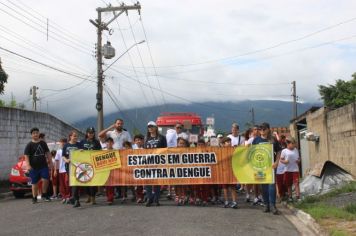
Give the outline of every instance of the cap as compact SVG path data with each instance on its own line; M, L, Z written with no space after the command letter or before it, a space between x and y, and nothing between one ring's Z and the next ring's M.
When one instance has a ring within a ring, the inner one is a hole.
M157 124L153 121L149 121L147 125L148 126L153 126L157 127Z
M31 129L30 132L31 134L35 131L39 132L39 129L36 127L35 127Z
M218 138L222 138L224 136L222 134L218 134L217 137Z
M295 143L296 143L296 142L295 138L291 137L287 137L286 140L286 142Z
M265 122L260 125L261 130L262 128L266 128L270 129L270 127L269 123Z
M94 127L88 127L86 131L88 133L95 133L95 131Z

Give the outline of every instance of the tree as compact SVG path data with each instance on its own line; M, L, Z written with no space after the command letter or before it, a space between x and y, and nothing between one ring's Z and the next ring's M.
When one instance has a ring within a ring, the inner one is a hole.
M8 76L3 69L1 65L1 58L0 61L0 94L3 94L4 92L5 87L5 83L7 83Z
M353 79L349 81L337 80L335 85L331 85L327 86L319 85L319 92L321 96L321 97L324 101L324 105L327 107L334 108L338 108L356 101L356 73L352 74Z

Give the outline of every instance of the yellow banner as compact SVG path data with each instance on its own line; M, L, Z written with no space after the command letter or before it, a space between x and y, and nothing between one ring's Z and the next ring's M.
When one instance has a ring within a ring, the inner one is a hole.
M232 159L232 165L234 174L240 183L262 184L267 183L274 183L274 177L272 165L273 163L273 146L270 144L259 144L257 145L253 145L249 147L237 147L234 152Z
M95 151L79 150L75 150L70 153L71 157L70 180L70 185L73 186L81 185L82 186L101 186L105 184L110 174L110 171L121 167L121 163L119 151L115 150L107 151Z
M138 149L139 150L128 149L117 151L72 151L71 156L70 186L125 186L148 185L184 185L207 184L232 184L243 183L249 184L274 183L274 177L272 168L273 154L272 145L268 144L262 144L249 147L209 147L180 148Z

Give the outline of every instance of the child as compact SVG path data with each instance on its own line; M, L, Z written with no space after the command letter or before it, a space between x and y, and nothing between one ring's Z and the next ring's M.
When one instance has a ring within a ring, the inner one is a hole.
M114 200L114 186L106 186L106 190L107 202L108 205L112 205ZM108 137L105 142L106 146L106 149L109 150L113 150L114 141L113 140L111 137Z
M238 207L236 200L237 200L237 195L235 191L235 185L233 184L225 184L221 187L223 188L224 202L224 208L226 208L230 207L234 209L237 209ZM224 147L231 147L231 138L227 137L223 139L223 143ZM231 204L229 204L228 197L228 191L230 190L232 198L232 200Z
M292 194L292 186L294 183L296 194L296 196L298 200L300 199L299 180L299 168L300 158L299 153L295 146L295 139L291 137L290 137L286 139L287 148L283 149L281 153L281 158L280 162L286 165L285 170L285 184L287 188L288 192L289 201L293 201Z
M53 190L53 196L52 194L51 199L55 199L54 200L58 198L57 188L58 186L58 170L59 166L57 164L56 166L56 161L55 159L56 155L56 151L54 150L52 150L51 153L53 168L51 170L51 178Z

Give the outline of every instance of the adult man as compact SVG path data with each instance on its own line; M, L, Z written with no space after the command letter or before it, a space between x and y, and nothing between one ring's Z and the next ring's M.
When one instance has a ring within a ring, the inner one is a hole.
M188 140L188 133L187 135L184 131L183 133L183 128L184 128L183 124L179 123L178 122L175 126L175 128L177 135L178 139L180 137L186 140Z
M245 140L243 136L239 135L239 125L237 123L233 123L232 126L231 130L231 134L230 134L226 137L229 137L231 140L231 146L236 146L243 145Z
M274 159L274 163L272 164L272 168L275 169L277 168L279 162L281 150L281 148L278 142L273 139L270 129L270 125L267 123L262 123L260 127L261 129L260 134L261 135L256 137L253 141L252 145L259 144L263 144L268 143L273 144ZM268 212L272 211L272 213L276 215L279 214L279 213L276 207L276 187L274 183L272 184L262 184L262 194L265 205L265 207L264 212Z
M50 201L50 198L47 193L48 184L49 176L49 169L48 167L52 168L52 162L50 152L48 147L46 143L39 138L39 128L32 128L30 131L32 139L26 146L24 152L27 169L29 173L31 179L32 187L32 193L33 197L32 199L32 203L37 203L38 187L38 181L42 178L42 198L46 201Z
M131 136L130 135L127 131L123 129L124 121L121 119L116 119L115 123L106 129L102 130L98 135L101 140L105 140L109 137L111 137L114 141L113 149L123 149L123 143L126 141L132 142Z

